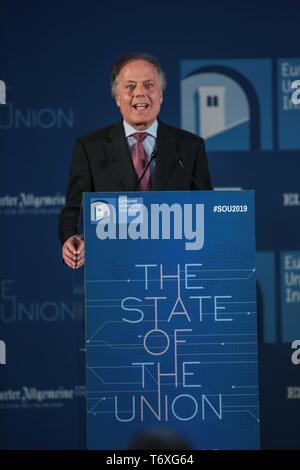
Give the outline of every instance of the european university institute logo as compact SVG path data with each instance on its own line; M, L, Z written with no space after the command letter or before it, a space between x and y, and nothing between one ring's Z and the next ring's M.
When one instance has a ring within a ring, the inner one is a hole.
M91 221L93 222L97 222L101 220L110 216L110 208L108 204L104 202L100 201L91 203Z
M208 151L262 151L275 149L274 141L278 142L278 148L283 150L300 148L300 106L292 102L293 89L291 84L300 74L300 59L278 59L275 69L272 59L211 60L184 60L181 64L181 127L202 136L206 141ZM278 129L278 135L274 136L274 121ZM278 90L274 95L275 85Z

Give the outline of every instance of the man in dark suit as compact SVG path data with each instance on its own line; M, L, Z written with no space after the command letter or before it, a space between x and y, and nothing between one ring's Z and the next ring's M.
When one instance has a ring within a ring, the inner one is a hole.
M208 190L212 189L203 139L186 131L166 125L157 119L163 99L163 94L166 84L165 75L156 59L146 54L131 54L121 58L113 67L111 80L112 94L123 118L119 123L94 132L79 139L77 141L70 173L65 206L60 215L59 230L62 247L63 260L70 268L80 268L84 262L84 242L78 233L77 227L82 195L83 192L100 191L113 191L117 192L141 190L167 191L178 190Z

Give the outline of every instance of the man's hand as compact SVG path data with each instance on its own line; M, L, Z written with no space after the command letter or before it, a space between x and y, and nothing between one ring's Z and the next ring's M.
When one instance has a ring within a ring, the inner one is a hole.
M62 248L62 256L64 261L70 268L77 269L84 265L84 260L85 254L84 245L84 241L77 235L75 235L66 240Z

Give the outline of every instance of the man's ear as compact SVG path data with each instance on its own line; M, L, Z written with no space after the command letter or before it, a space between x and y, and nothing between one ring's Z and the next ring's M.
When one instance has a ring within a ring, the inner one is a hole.
M115 98L116 104L119 108L120 106L120 102L119 95L115 95Z

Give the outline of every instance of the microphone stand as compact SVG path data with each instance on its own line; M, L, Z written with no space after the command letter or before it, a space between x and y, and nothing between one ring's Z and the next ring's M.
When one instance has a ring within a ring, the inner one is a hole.
M186 173L192 180L198 189L202 189L201 185L199 183L188 169L184 166L180 156L176 154L175 159L177 162L182 168Z

